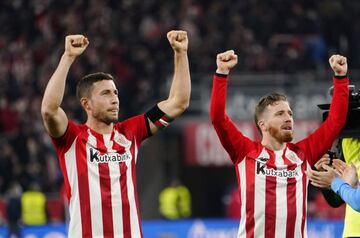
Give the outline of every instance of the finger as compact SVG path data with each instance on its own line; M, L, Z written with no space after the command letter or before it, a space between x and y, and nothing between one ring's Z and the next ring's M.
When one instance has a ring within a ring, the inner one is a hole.
M311 184L316 187L323 188L327 188L328 186L324 184L311 181Z
M235 54L234 50L229 50L225 53L231 54L229 55L234 55Z
M326 158L330 158L329 154L327 153L325 153L322 157L321 159Z
M346 163L343 161L339 159L334 159L333 162L334 164L338 164L341 165L346 166Z
M345 62L345 57L340 55L339 54L338 61L339 64L344 64Z
M316 176L317 175L314 175L313 171L305 171L305 173L311 181L315 180L314 181L318 180Z
M330 160L331 159L327 156L328 157L323 157L316 163L324 163L329 164Z
M178 36L179 40L182 41L186 39L187 37L187 32L185 31L179 31Z
M322 166L325 170L330 172L334 171L334 169L328 165L327 164L323 164Z
M170 41L171 35L172 35L174 31L172 31L174 30L170 31L167 33L167 37Z
M89 43L89 41L87 37L84 37L83 42L83 43L86 47Z
M340 171L344 171L346 167L347 166L345 162L338 159L334 159L336 160L333 160L333 164L334 168L335 168Z

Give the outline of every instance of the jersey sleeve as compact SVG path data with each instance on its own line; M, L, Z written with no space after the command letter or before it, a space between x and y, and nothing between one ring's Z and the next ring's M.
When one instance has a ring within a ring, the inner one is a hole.
M140 115L135 116L125 120L121 123L121 126L123 126L126 134L131 133L133 137L135 137L136 140L138 145L144 140L150 136L152 136L151 135L148 123L146 118L144 114L140 114Z
M70 120L68 122L67 128L65 132L61 137L57 138L51 137L53 143L57 151L63 154L68 150L76 138L78 134L79 130L78 125L74 122Z
M329 114L327 118L321 125L318 129L305 139L297 143L299 147L303 149L307 156L309 164L313 166L322 155L326 153L327 150L331 148L333 142L341 131L346 121L347 114L348 108L348 102L349 92L348 88L349 78L339 79L335 77L333 79L334 91L331 103L330 108Z
M229 155L231 159L234 164L239 163L252 148L251 146L255 143L243 135L237 128L233 121L229 117L226 113L225 109L226 105L227 85L227 76L215 75L213 79L213 86L211 95L210 108L210 116L212 124L217 134L222 145Z
M331 186L332 190L333 190L348 204L355 210L359 212L360 212L360 187L356 188L352 188L349 184L345 182L341 179L337 177L332 181Z

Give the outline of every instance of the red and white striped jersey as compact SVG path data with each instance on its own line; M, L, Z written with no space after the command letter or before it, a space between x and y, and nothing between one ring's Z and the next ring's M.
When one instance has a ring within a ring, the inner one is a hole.
M53 139L59 159L69 200L70 218L68 237L99 238L119 238L142 237L137 194L135 166L139 144L149 135L144 115L139 115L114 125L112 133L108 134L98 134L84 124L79 125L69 120L68 129L61 138Z
M330 147L345 123L348 105L348 79L334 79L334 93L328 118L318 129L305 139L297 143L287 143L283 150L275 151L266 148L259 142L252 141L241 133L225 112L227 84L227 76L214 76L210 110L210 114L213 125L223 146L229 154L231 159L234 164L237 176L241 205L241 216L238 237L252 238L257 237L276 238L307 237L306 229L307 203L307 190L308 180L304 172L318 160Z

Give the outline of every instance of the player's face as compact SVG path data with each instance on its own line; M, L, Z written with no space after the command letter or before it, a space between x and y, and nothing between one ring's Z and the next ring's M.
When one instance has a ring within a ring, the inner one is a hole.
M274 104L268 106L264 113L264 127L273 138L280 142L288 142L292 141L294 132L293 131L293 114L287 101L279 101Z
M92 108L90 112L93 117L102 122L109 124L118 120L119 106L118 92L115 85L113 80L104 80L93 83L93 86L89 102L89 106Z

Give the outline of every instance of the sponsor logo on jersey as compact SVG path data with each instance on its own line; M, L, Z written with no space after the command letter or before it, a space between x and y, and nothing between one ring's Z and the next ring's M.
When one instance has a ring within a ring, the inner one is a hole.
M277 170L273 168L269 168L266 166L266 162L268 159L261 157L256 159L256 174L259 175L270 176L274 177L287 178L294 178L299 176L299 172L296 170L289 170L285 169Z
M114 152L110 152L103 154L102 154L97 150L93 148L90 148L90 162L93 163L113 163L111 162L117 163L126 161L131 159L131 156L126 152L122 154L121 154Z

